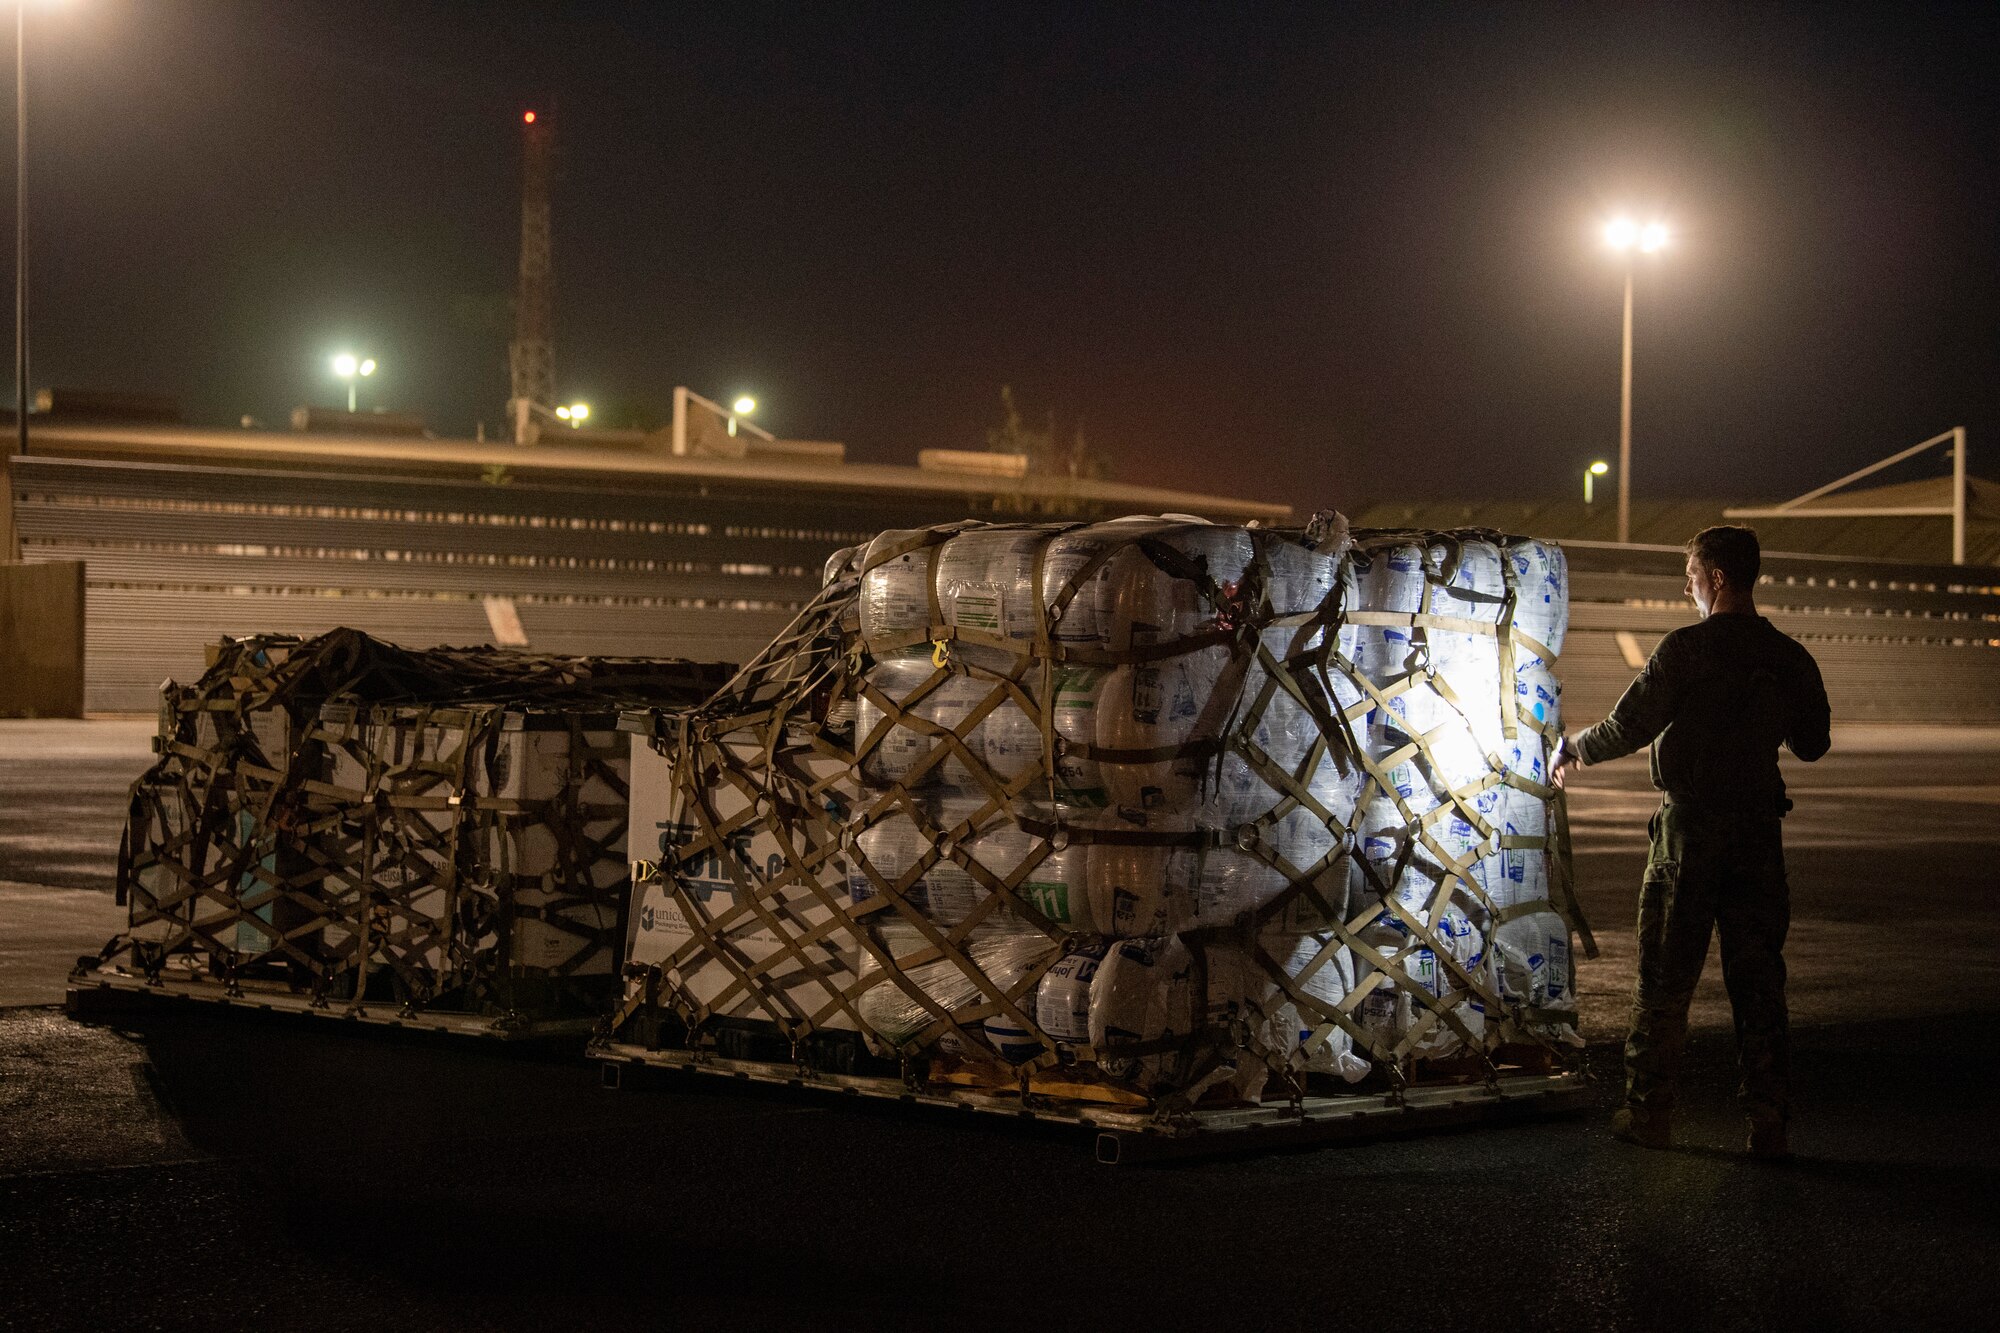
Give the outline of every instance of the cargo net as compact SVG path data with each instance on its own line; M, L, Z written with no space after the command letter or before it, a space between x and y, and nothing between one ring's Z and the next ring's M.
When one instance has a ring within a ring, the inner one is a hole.
M1332 513L1299 532L1150 518L1089 525L956 526L888 533L832 559L824 592L779 640L704 708L659 722L654 746L673 757L673 809L657 861L636 868L649 933L670 917L669 949L653 966L633 965L624 1014L667 1013L693 1038L745 1018L772 1026L798 1050L829 1031L856 1029L876 1055L1031 1088L1095 1083L1167 1105L1304 1092L1309 1081L1405 1080L1426 1060L1496 1075L1505 1060L1542 1064L1577 1041L1566 829L1548 766L1559 731L1559 687L1551 671L1567 622L1566 561L1555 545L1482 531L1354 533Z
M614 988L626 887L626 742L614 730L617 708L695 703L727 677L729 668L672 661L548 657L483 648L409 651L346 629L313 639L274 635L224 641L195 685L163 687L156 764L134 785L117 870L118 900L129 908L128 929L87 964L148 976L214 980L233 993L249 983L279 987L323 1003L391 1002L395 1008L528 1017L600 1009Z

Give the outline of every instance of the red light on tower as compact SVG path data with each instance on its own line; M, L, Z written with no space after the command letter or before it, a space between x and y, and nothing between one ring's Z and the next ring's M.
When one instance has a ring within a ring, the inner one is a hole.
M537 114L534 110L529 110L524 113L523 119L525 124L532 124L536 122L537 118Z

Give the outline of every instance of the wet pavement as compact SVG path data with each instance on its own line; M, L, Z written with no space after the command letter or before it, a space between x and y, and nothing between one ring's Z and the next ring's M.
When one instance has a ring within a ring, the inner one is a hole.
M1600 1110L1564 1120L1326 1150L1162 1167L1099 1167L1084 1139L941 1115L674 1081L607 1092L579 1062L445 1042L362 1038L252 1015L204 1015L113 1031L74 1029L48 1010L0 1018L0 1327L38 1328L533 1329L726 1322L730 1328L1012 1328L1058 1318L1101 1328L1511 1327L1709 1329L1919 1327L1954 1322L2000 1297L1996 1092L1973 1072L1995 1059L1998 1013L1809 1028L1799 1033L1800 1161L1775 1168L1743 1157L1722 1040L1697 1041L1677 1150L1652 1153L1607 1139Z
M67 974L81 954L94 953L123 926L124 912L111 900L119 842L127 810L129 786L153 761L150 745L157 724L152 720L0 720L0 1006L59 1001Z
M1788 997L1796 1024L1856 1022L1885 1017L2000 1009L2000 775L2000 729L1900 729L1836 728L1835 750L1817 764L1787 760L1782 769L1795 806L1784 827L1793 924L1786 952L1791 975ZM1649 817L1659 804L1642 755L1580 772L1571 784L1570 807L1578 893L1602 951L1600 959L1580 965L1585 1034L1596 1040L1621 1033L1636 960L1634 929ZM1713 945L1692 1015L1697 1026L1726 1030L1730 1018Z
M1743 1158L1719 977L1705 977L1676 1150L1653 1154L1603 1134L1631 960L1631 921L1650 798L1640 761L1588 770L1572 795L1581 891L1604 952L1581 972L1599 1109L1556 1121L1234 1161L1110 1169L1093 1164L1088 1137L661 1077L614 1094L570 1051L519 1051L235 1013L147 1013L86 1027L45 1008L0 1009L0 1328L498 1329L726 1322L733 1328L985 1328L1060 1321L1105 1328L1531 1327L1540 1328L1879 1328L1963 1323L2000 1298L2000 1157L1992 1067L2000 1052L2000 740L1993 733L1911 734L1842 732L1828 761L1787 770L1799 807L1788 827L1800 1161L1777 1168ZM79 798L1 815L0 974L16 955L48 956L23 925L99 922L110 904L98 822L119 764L145 766L139 749L104 738L99 767L63 764L59 745L26 763L74 776ZM22 744L0 727L0 782L19 781Z
M104 944L123 930L128 916L108 892L96 889L59 888L0 880L0 1011L9 1006L59 1002L66 988L68 975L83 955L97 955Z
M153 762L149 743L158 726L154 719L75 721L56 720L0 720L0 880L55 887L108 890L111 886L130 785Z

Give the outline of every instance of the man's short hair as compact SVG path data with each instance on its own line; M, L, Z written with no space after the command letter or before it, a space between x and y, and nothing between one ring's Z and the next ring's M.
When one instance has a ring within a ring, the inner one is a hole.
M1753 529L1740 526L1715 526L1700 531L1686 543L1686 550L1701 564L1721 571L1729 586L1746 591L1753 589L1758 579L1761 561L1760 543Z

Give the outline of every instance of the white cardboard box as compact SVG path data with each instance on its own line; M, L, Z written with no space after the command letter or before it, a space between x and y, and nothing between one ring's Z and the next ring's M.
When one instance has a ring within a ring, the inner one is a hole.
M839 929L800 950L813 967L785 955L785 944L829 923L835 914L826 900L845 902L844 871L836 860L820 871L825 899L803 884L787 884L766 899L776 923L747 913L731 918L739 905L738 884L717 857L676 871L677 849L694 837L699 825L684 808L675 788L672 758L655 751L645 735L632 736L630 844L634 862L626 957L633 964L663 966L668 984L690 1000L730 1016L779 1022L801 1014L811 1016L817 1028L856 1028L835 1006L825 981L841 989L853 983L856 952L847 931ZM786 863L775 836L761 829L736 841L735 856L744 873L761 886L784 872ZM685 898L718 936L716 946L689 947L696 937L683 905ZM745 797L732 787L717 792L715 814L724 820L744 809ZM832 778L845 767L815 756L802 762L819 777ZM735 986L738 969L764 969L754 987ZM813 968L823 969L824 982L813 975Z

